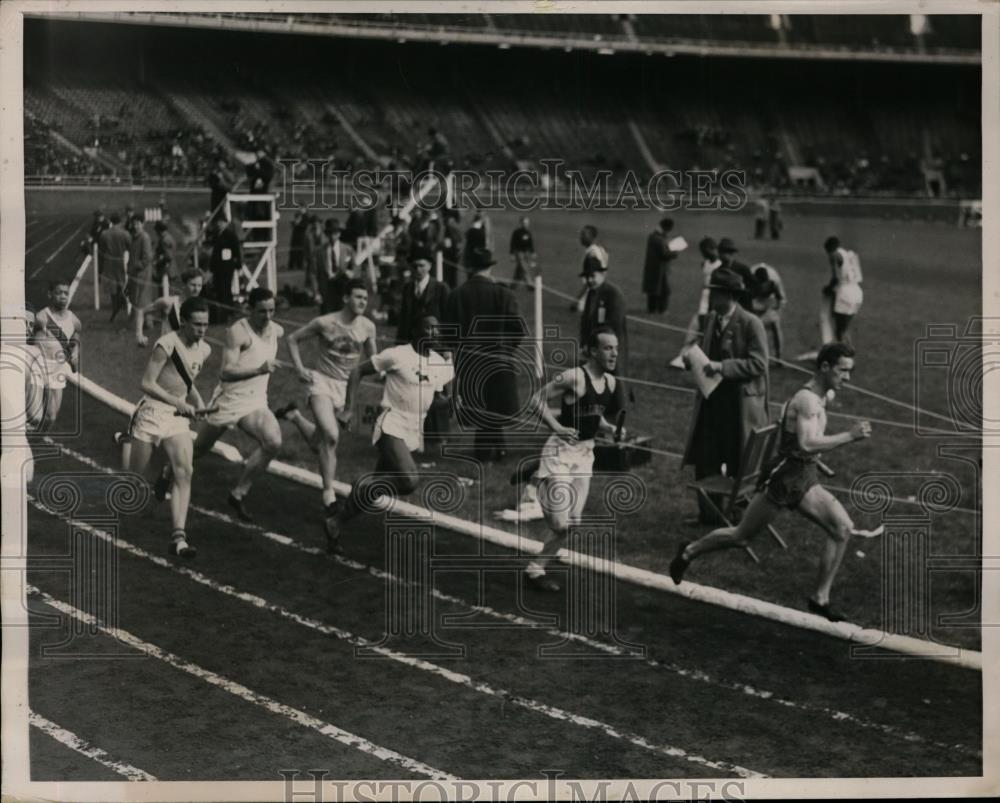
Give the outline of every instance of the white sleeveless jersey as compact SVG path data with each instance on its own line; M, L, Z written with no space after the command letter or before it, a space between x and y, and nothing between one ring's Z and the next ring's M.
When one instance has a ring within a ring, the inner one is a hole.
M64 362L68 355L68 350L77 333L77 319L74 313L67 309L60 314L56 313L47 306L37 314L35 320L35 343L41 350L46 359L52 362Z
M241 372L257 369L264 361L274 360L277 354L278 340L283 334L283 327L271 321L261 334L256 333L246 318L231 324L235 334L242 334L249 341L241 350L234 369ZM216 395L223 395L228 399L257 399L266 401L268 384L270 374L263 374L247 378L233 381L220 380Z
M168 359L157 380L158 384L169 393L182 397L186 397L191 387L211 353L211 348L203 339L188 347L177 332L170 332L157 340L153 350L160 348L166 352ZM155 407L174 409L169 405L156 399L143 397Z

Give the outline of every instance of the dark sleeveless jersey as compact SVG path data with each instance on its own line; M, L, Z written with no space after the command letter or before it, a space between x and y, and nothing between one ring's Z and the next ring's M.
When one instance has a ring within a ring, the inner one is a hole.
M819 454L805 451L801 448L796 431L788 432L786 428L788 405L786 405L780 428L780 434L777 452L778 457L791 459L801 462L815 462L819 460ZM802 390L818 395L804 385ZM821 397L821 404L825 401Z
M585 381L585 390L583 395L569 403L563 397L559 419L560 424L577 429L579 441L590 440L596 436L602 416L607 420L616 415L621 406L621 383L616 381L614 390L611 389L611 374L605 375L605 389L601 392L597 391L587 370L582 368Z

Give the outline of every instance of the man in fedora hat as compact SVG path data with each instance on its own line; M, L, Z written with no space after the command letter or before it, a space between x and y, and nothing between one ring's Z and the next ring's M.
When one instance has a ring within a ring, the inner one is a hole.
M506 453L505 429L515 427L514 417L520 409L517 381L519 370L514 362L516 348L528 330L519 314L516 294L492 277L492 267L497 263L489 249L477 248L469 253L467 264L471 274L466 282L448 296L444 321L451 329L446 343L455 351L456 392L459 404L459 422L463 429L475 431L474 452L478 460L502 459Z
M618 287L606 280L607 266L595 260L585 263L580 275L584 279L587 289L580 321L579 340L581 349L590 341L591 333L598 328L604 326L611 328L617 336L621 356L617 360L618 374L626 374L627 334L627 303L624 295Z
M341 241L342 228L339 220L332 218L326 221L324 228L325 241L322 255L323 275L323 302L321 306L321 314L338 311L343 308L343 299L347 283L355 277L354 252L351 246Z
M713 271L710 283L709 312L701 345L710 362L703 368L707 376L721 376L722 380L707 399L697 394L683 462L694 465L696 480L719 474L725 464L727 476L733 476L740 464L743 446L752 430L768 424L768 357L766 332L760 319L740 306L737 300L745 294L743 280L732 268L723 266ZM700 523L717 523L700 500Z
M751 310L751 293L754 283L753 273L749 267L735 258L738 251L733 240L725 236L718 243L718 253L723 267L727 267L738 275L742 281L744 291L737 300L744 309Z

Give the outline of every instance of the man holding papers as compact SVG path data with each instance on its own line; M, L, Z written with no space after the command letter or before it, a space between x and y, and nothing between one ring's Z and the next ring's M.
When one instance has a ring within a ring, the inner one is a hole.
M699 387L684 457L684 464L694 464L696 480L721 473L723 464L731 477L738 469L744 444L752 430L768 424L768 356L766 336L762 322L738 303L745 291L741 276L725 266L713 271L709 285L709 313L700 350L695 347L686 355L686 363L699 373L695 380ZM707 509L701 508L698 522L706 524L715 523Z

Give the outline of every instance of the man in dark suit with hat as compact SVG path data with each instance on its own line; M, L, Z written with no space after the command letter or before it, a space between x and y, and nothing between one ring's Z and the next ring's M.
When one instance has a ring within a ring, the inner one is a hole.
M742 281L744 290L739 299L739 303L744 309L751 310L751 291L755 281L751 268L735 258L738 250L732 239L726 237L719 240L718 251L723 267L727 267L738 275Z
M327 220L324 226L325 241L322 262L323 267L322 282L323 291L322 295L321 314L339 311L343 306L343 299L347 283L356 275L354 262L355 254L351 246L341 241L341 226L339 220L331 218Z
M580 275L585 281L587 289L580 321L579 343L582 349L588 343L592 332L599 327L608 326L614 331L618 339L620 353L615 372L618 375L627 375L627 303L624 295L618 287L606 280L607 266L596 261L586 262Z
M724 265L712 272L710 284L709 313L701 346L710 362L703 367L707 376L721 375L722 381L707 399L696 393L694 412L685 450L683 464L694 464L696 480L719 474L724 463L728 476L734 476L739 468L743 447L752 430L768 424L768 357L766 332L759 318L742 308L738 302L745 293L745 287L739 274ZM716 523L700 501L699 522L709 524Z
M459 423L465 431L475 431L474 451L477 459L488 461L503 458L506 454L505 429L515 429L518 423L512 418L519 412L518 376L526 369L516 366L516 348L527 332L527 326L519 314L516 295L492 276L491 269L497 263L488 249L479 248L469 253L467 264L471 274L466 282L448 296L444 321L454 331L444 338L455 352L456 390L459 403Z

